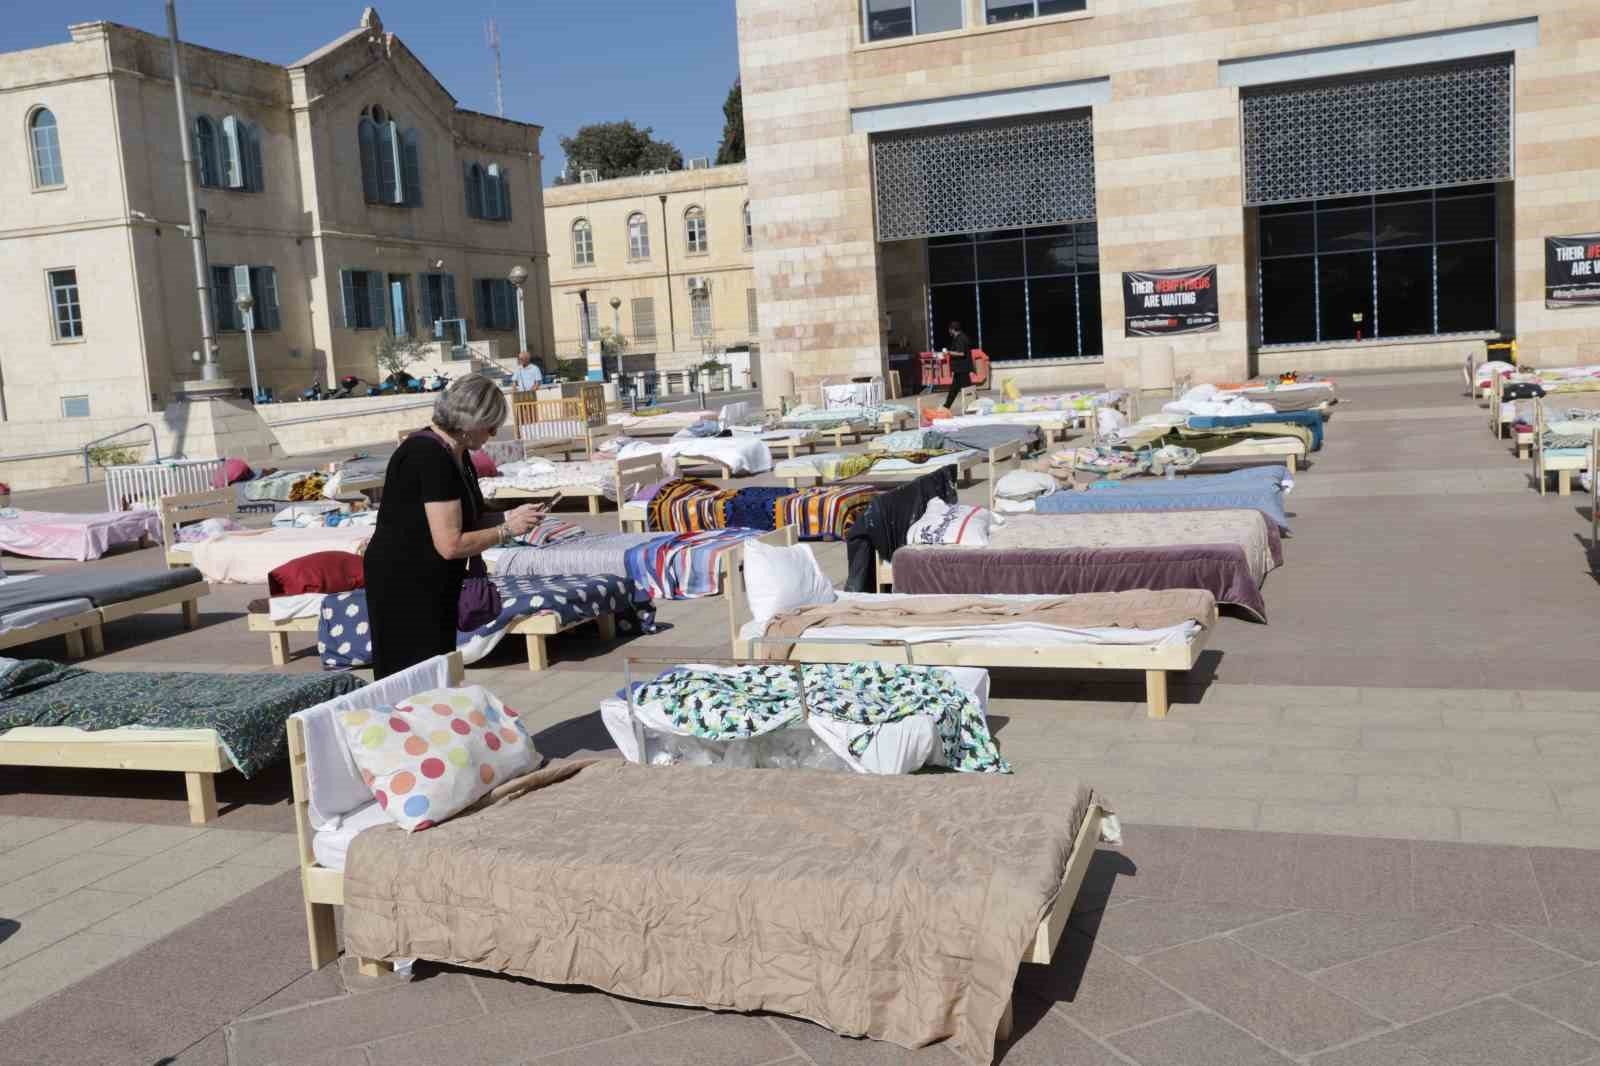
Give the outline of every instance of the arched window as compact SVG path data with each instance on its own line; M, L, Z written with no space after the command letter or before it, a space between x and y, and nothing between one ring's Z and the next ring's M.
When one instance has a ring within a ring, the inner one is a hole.
M753 224L750 203L745 201L742 212L743 222L743 249L749 250L753 248Z
M484 175L481 167L475 162L466 164L464 179L467 215L471 218L482 218L484 214L485 202Z
M216 125L207 115L196 115L194 122L194 149L197 180L200 185L208 187L218 187L221 183L221 165Z
M593 240L591 223L585 219L578 219L572 225L572 241L573 261L575 266L584 266L593 265Z
M635 212L629 216L627 225L630 259L648 259L650 255L650 248L648 223L643 213Z
M34 185L40 188L64 185L64 172L60 152L57 123L51 110L41 107L34 112L29 121L29 131L32 150Z
M422 201L422 155L419 132L415 129L401 130L393 115L375 104L364 113L358 125L358 136L364 197L367 202L407 207L421 206Z
M685 213L685 227L687 250L691 254L708 252L708 240L705 215L703 209L698 206L691 206Z

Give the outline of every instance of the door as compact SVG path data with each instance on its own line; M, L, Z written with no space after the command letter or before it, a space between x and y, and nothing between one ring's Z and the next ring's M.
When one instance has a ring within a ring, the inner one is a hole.
M408 294L408 277L390 274L389 278L390 298L390 319L395 337L408 337L411 332L411 318Z

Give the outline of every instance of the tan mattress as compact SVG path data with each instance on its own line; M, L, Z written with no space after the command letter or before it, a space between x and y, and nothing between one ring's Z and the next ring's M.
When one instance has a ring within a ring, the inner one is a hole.
M1022 960L1056 901L1076 832L1092 794L1063 774L879 776L797 770L664 769L606 760L553 766L496 790L508 799L416 834L387 825L363 832L351 843L344 880L346 950L366 958L423 958L562 984L585 985L642 1000L807 1017L836 1031L916 1047L946 1039L968 1061L991 1062L995 1033Z
M1205 511L1116 513L1059 515L1015 514L1007 516L1005 524L990 529L990 549L1058 549L1149 548L1207 544L1238 545L1243 551L1250 574L1258 586L1281 558L1275 550L1275 532L1264 515L1252 509Z

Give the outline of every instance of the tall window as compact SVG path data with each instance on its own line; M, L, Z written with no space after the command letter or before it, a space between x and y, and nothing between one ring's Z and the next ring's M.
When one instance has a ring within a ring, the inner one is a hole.
M572 245L573 261L575 266L583 266L594 265L594 255L592 227L589 221L585 219L580 219L573 223L572 232Z
M64 185L64 172L60 152L57 124L52 112L45 108L40 108L33 113L29 123L34 183L36 189Z
M712 310L709 283L701 278L689 278L688 282L692 329L692 336L699 338L711 337L713 331Z
M194 118L193 144L197 182L203 186L254 192L264 191L264 170L260 131L258 127L233 115L225 116L219 121L201 113Z
M757 290L753 288L747 288L747 317L748 331L752 338L759 334L759 323Z
M420 206L422 202L422 173L420 136L415 129L402 130L396 120L380 106L373 106L364 113L358 124L358 140L364 198L369 203L408 207Z
M1498 251L1495 186L1480 185L1264 206L1258 216L1260 321L1262 344L1271 345L1491 331L1498 327Z
M53 313L54 336L58 341L84 337L84 330L78 285L75 269L62 269L49 272L47 276Z
M685 215L685 226L687 251L691 254L704 253L708 251L708 238L704 210L696 205L688 209Z
M964 23L963 16L964 0L863 0L864 35L867 42L961 29Z
M932 238L928 242L930 336L935 347L945 341L949 322L959 321L967 334L993 361L1100 356L1103 352L1097 226L1092 222Z
M476 307L480 329L503 330L516 329L515 291L509 280L502 278L478 279L475 283Z
M275 270L272 266L220 265L211 266L213 315L219 331L238 331L244 328L243 316L237 305L238 296L248 292L254 301L252 329L256 331L273 331L282 327Z
M459 338L451 326L439 327L439 323L452 321L461 317L458 311L455 281L454 275L449 273L428 273L423 276L423 309L429 328L433 330L435 338L455 340Z
M985 22L991 24L1087 10L1087 0L985 0Z
M587 336L590 341L597 341L600 337L601 324L600 319L600 308L598 303L592 300L585 304L580 301L579 308L581 315L586 307L587 327Z
M638 297L631 301L631 313L633 336L635 340L654 340L657 335L654 301L652 297Z
M747 201L743 207L742 215L743 219L743 249L748 250L753 249L753 223L750 205Z
M648 223L643 213L635 212L628 217L627 225L629 252L629 259L648 259L650 255L650 248Z
M496 221L509 221L511 217L511 188L508 169L498 164L491 164L486 167L476 162L464 163L465 200L468 217Z
M343 306L344 328L357 330L385 328L387 322L387 295L383 272L354 269L346 269L340 271Z

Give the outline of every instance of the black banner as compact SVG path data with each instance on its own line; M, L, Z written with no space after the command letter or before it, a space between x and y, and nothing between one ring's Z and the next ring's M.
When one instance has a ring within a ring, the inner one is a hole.
M1122 273L1126 336L1157 336L1214 331L1219 327L1216 266Z
M1546 238L1546 308L1593 305L1600 305L1600 235L1567 236Z

